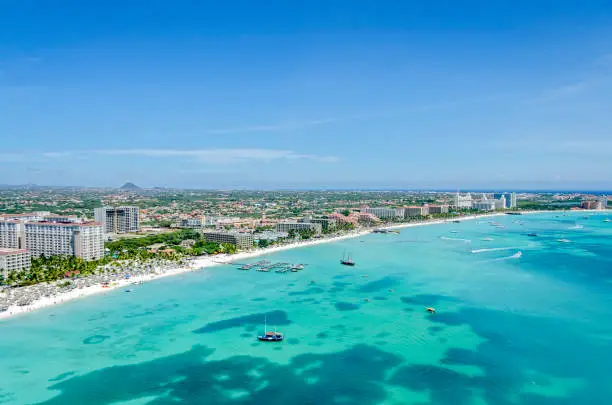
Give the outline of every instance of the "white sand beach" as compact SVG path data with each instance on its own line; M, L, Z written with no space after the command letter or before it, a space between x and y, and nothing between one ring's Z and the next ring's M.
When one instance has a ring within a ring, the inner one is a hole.
M60 293L53 296L41 298L27 305L11 305L4 311L0 313L0 320L9 318L17 315L31 312L43 308L96 294L104 293L114 289L125 288L136 283L141 283L161 278L193 271L201 270L209 267L230 264L237 261L290 249L334 242L345 239L359 237L371 233L372 229L368 228L337 236L317 239L260 249L228 255L223 254L203 257L192 260L186 265L163 269L159 268L153 268L151 273L143 275L138 275L127 278L119 276L107 285L97 284ZM456 221L463 221L504 215L504 213L492 213L479 215L459 217L451 219L446 219L387 225L378 228L382 229L396 229L445 223Z

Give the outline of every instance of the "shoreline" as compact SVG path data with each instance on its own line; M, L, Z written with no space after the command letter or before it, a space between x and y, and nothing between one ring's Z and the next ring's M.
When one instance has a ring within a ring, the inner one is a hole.
M211 267L225 265L230 265L236 261L260 256L297 248L335 242L346 239L360 237L371 233L373 229L397 229L421 226L441 224L457 221L467 221L482 218L487 218L507 215L502 212L443 219L406 223L389 224L374 228L368 228L341 235L271 247L227 255L222 254L193 259L187 265L179 266L159 272L154 272L149 274L133 276L128 279L121 278L112 282L107 288L103 288L101 284L95 284L88 287L73 290L50 297L41 298L28 305L20 306L15 305L9 306L7 310L0 312L0 320L8 319L18 315L32 312L44 308L102 293L129 286L136 283L142 283L162 278L205 269ZM548 213L545 211L526 211L521 214Z

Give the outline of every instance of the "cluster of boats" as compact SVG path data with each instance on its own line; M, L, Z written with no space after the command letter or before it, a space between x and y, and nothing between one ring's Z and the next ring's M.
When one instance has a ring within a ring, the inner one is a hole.
M264 272L268 272L273 271L277 273L293 272L297 272L305 268L305 264L293 264L285 262L281 262L273 263L267 260L263 260L256 263L239 265L238 269L247 271L253 269L257 271Z

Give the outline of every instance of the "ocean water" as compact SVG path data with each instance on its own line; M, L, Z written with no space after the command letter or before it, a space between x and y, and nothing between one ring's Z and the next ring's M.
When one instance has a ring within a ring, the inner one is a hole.
M402 229L399 235L373 235L264 256L267 260L309 264L303 272L279 274L237 270L229 265L137 285L132 293L117 290L0 322L0 404L130 404L348 404L567 405L612 403L612 223L603 222L610 214L573 213L506 216L464 222ZM259 343L255 336L263 331L265 318L287 336L283 343ZM338 264L344 250L351 252L357 264L353 269ZM427 313L425 307L436 307L436 314Z

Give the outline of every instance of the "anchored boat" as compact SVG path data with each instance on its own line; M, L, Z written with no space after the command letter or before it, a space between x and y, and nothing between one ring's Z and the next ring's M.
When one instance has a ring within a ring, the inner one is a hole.
M345 257L344 254L340 261L341 264L343 265L350 266L354 266L355 264L355 263L352 259L349 252L348 256Z
M264 335L260 335L257 337L259 341L272 342L278 342L283 341L284 338L282 333L278 333L275 328L273 332L268 332L267 329L267 317L265 317L265 324Z

